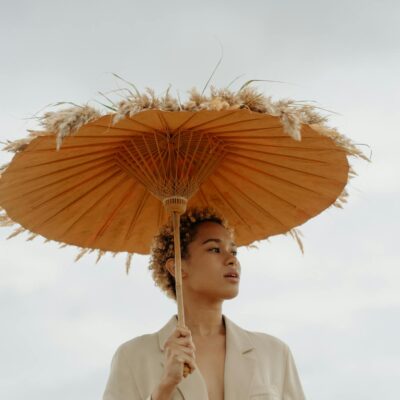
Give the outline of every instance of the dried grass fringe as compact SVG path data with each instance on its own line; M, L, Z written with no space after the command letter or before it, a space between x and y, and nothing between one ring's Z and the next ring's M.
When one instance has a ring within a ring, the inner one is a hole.
M108 111L103 113L87 105L70 107L57 111L47 112L38 119L44 130L38 131L29 131L28 137L21 139L6 142L3 150L15 153L23 151L33 139L39 136L48 135L54 135L56 139L56 149L59 150L65 137L72 135L78 131L82 126L107 114L110 110L114 112L113 123L131 117L140 112L147 110L156 109L164 111L189 111L194 112L202 110L218 111L224 110L247 109L254 112L279 117L285 133L297 141L301 140L301 125L306 124L321 135L328 137L349 156L354 156L369 161L367 157L346 137L333 128L326 126L327 117L320 115L317 111L317 107L290 99L284 99L275 101L261 93L254 88L244 84L240 90L235 92L227 88L218 89L211 86L209 96L200 93L196 88L190 89L187 101L181 105L180 100L171 96L168 88L165 95L158 97L152 89L148 88L141 94L135 87L135 92L125 89L130 94L117 103L102 94L111 104L103 105ZM14 223L0 207L0 226L12 226ZM332 206L342 208L347 201L348 195L346 188ZM300 231L293 229L286 233L291 235L297 242L302 252L304 251ZM83 248L74 260L77 261L85 255L94 251L94 249ZM126 272L129 272L133 254L127 253L126 266ZM18 227L8 238L14 237L25 231L24 227ZM104 256L105 251L99 250L97 256L96 263ZM0 178L9 165L9 163L0 167ZM38 234L32 234L27 240L33 240ZM351 168L349 175L350 180L355 174ZM68 244L62 244L62 248Z

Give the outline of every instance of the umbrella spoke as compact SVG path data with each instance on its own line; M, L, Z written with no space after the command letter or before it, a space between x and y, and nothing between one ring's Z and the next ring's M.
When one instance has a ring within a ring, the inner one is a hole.
M278 145L266 143L269 137L257 137L258 142L249 142L248 137L244 136L243 138L235 137L235 139L243 139L243 141L237 140L232 140L230 139L225 142L228 144L233 144L239 146L249 146L266 147L272 150L275 148L279 150L284 149L298 151L303 151L326 152L343 152L343 150L335 147L323 147L325 148L317 147L295 146ZM222 139L226 139L225 135ZM247 149L242 147L239 148L243 149Z
M135 118L131 117L126 117L127 120L132 121L152 131L156 132L160 134L163 134L163 131L156 128L152 126L146 124L142 122Z
M160 121L163 126L163 132L170 132L171 130L169 126L167 121L166 120L163 115L163 113L158 111L157 114L158 117Z
M239 195L245 199L248 204L252 206L262 214L266 217L274 221L286 229L289 229L280 219L273 215L267 210L250 197L242 190L237 186L232 183L229 179L217 172L214 176L219 176L223 181L224 182L229 184Z
M129 172L143 183L149 182L154 185L157 181L156 176L155 178L153 171L149 167L147 161L144 157L142 153L137 147L136 143L132 140L130 144L136 152L132 153L131 149L126 145L123 147L126 152L119 152L118 156L122 166L128 166L128 172ZM136 173L138 172L134 169L138 169L141 173ZM140 162L136 157L137 155L140 159Z
M229 171L232 175L239 177L241 181L244 181L249 183L253 185L264 192L280 201L280 202L284 203L288 206L297 210L299 210L309 217L311 217L308 212L302 209L297 205L278 195L270 190L265 186L257 184L257 183L250 179L245 177L232 169L226 166L224 168L225 171ZM313 191L310 191L314 194L317 194L323 196L325 195L318 193L317 193ZM268 175L273 179L277 177L272 175ZM302 185L299 187L303 189ZM221 173L220 176L222 177ZM292 182L287 182L290 183Z
M184 130L185 125L187 125L191 120L195 118L196 114L197 113L190 113L188 118L174 129L172 132L173 133L178 132L182 130Z
M185 153L183 157L183 164L186 165L187 163L188 158L189 154L189 151L192 147L193 132L189 132L188 139L188 141L186 145L186 149ZM183 179L183 176L184 170L182 167L180 179ZM189 172L189 168L187 168L186 171Z
M208 203L207 199L202 188L200 187L199 191L198 192L200 198L202 202L204 207L206 207Z
M240 151L244 151L258 154L267 155L271 155L276 157L285 158L296 160L309 162L318 164L329 165L329 162L308 158L291 155L286 154L274 153L271 152L254 149L247 148L243 148L232 146L227 146L227 150L228 150L230 154L239 155L241 154ZM237 150L236 152L233 150Z
M32 229L35 230L47 223L69 207L81 201L85 197L104 184L108 181L114 178L119 175L121 176L121 172L118 170L112 173L108 176L107 176L99 182L94 185L69 202L60 209L58 209L49 216L43 221L41 221L33 225ZM58 198L66 193L68 191L64 191L42 202L39 206L34 208L33 212L37 211L41 208L47 203ZM80 182L79 186L81 186L88 181L87 179L81 182ZM125 180L127 178L123 175L121 181ZM77 184L74 188L78 186Z
M131 190L135 187L136 183L132 183L126 192L122 194L120 202L112 209L108 216L105 216L105 220L101 227L97 231L94 235L87 240L89 248L91 243L95 244L98 238L101 237L113 221L117 215L118 211L119 211L125 206L128 201L132 196L133 191ZM109 192L113 192L114 188L111 188Z
M62 235L68 236L73 230L77 225L85 224L84 218L94 209L102 205L103 201L110 197L110 196L123 182L123 180L117 180L110 188L109 190L99 197L90 199L93 200L87 204L86 208L75 214L73 219L69 220L70 224L66 226L64 232L63 230ZM137 184L137 182L132 182L129 190L132 190ZM85 247L90 247L89 245L85 245Z
M132 235L132 231L140 215L141 214L145 204L150 195L150 194L144 187L143 193L138 206L136 209L131 221L127 232L125 236L125 241L129 240L129 239Z
M186 130L192 130L197 131L198 129L199 128L210 123L212 123L216 121L219 121L228 117L238 111L236 110L232 110L234 111L223 113L225 114L220 114L213 118L208 119L205 121L196 125L189 127L191 128L187 128L184 126L188 124L186 124L181 127L181 130L185 129ZM192 114L197 116L199 114L195 113L197 114Z
M146 134L150 133L154 131L154 129L144 130L135 129L126 127L120 127L116 125L108 126L107 127L100 125L92 124L91 127L107 128L104 132L105 133L110 133L110 135L103 134L101 135L79 135L79 137L94 137L98 138L109 137L120 137L124 138L132 136L132 133L140 135L142 134ZM126 132L130 135L118 135L114 134L114 131L121 131Z
M251 122L260 122L260 118L251 118L249 119L241 120L229 122L223 123L225 124L207 126L209 123L215 121L207 121L202 124L200 124L197 126L188 128L187 130L191 130L199 132L211 132L218 131L215 133L219 133L218 130L219 129L235 126L242 124L246 125L247 124ZM271 129L275 129L280 128L281 130L281 126L272 126L274 127L270 127ZM269 127L265 125L264 129L268 129ZM252 131L252 129L249 130Z
M310 172L289 167L279 164L275 163L246 156L236 153L232 153L232 157L226 156L225 159L234 159L236 163L236 157L252 161L255 161L263 164L268 165L295 172L304 175L316 177L316 178L325 180L333 182L340 184L341 182L333 178L324 177L324 176L316 174Z
M253 229L246 219L243 218L243 217L229 201L221 192L218 188L218 186L212 181L211 177L208 181L208 185L209 183L213 188L213 195L214 193L218 194L218 195L221 200L227 207L231 212L233 214L245 225L249 228L250 232ZM219 174L214 174L217 175Z
M89 182L93 181L94 179L99 177L99 175L100 174L96 174L88 176L81 180L77 182L76 182L71 186L66 188L62 186L62 191L56 193L52 196L41 200L42 201L36 204L34 204L34 210L39 209L45 205L45 204L61 197L73 191L78 188L83 186ZM107 172L112 172L111 177L112 176L121 172L122 171L114 169L114 171L109 171ZM105 170L101 176L102 177L105 175L104 172L111 169L109 167L105 169ZM100 182L100 184L96 184L93 188L96 188L103 182ZM107 180L108 178L104 179Z
M105 150L102 148L106 148L107 151L113 151L113 144L115 148L120 146L123 141L128 139L125 137L122 138L125 140L119 140L114 142L108 141L103 142L105 143L85 143L81 145L77 144L71 145L68 144L68 136L64 142L59 152L65 152L73 150L83 150L87 149L90 150L90 153L104 152ZM35 149L34 152L36 154L45 153L50 153L54 156L54 148L53 143L49 148L39 149ZM28 154L32 152L28 150L26 153ZM92 139L92 137L86 137L86 138ZM96 148L100 148L100 150L95 150ZM79 137L81 140L82 138L80 135ZM77 136L74 139L74 141Z
M157 177L155 177L155 182L159 182L162 179L160 171L159 165L157 165L156 160L154 156L157 155L156 149L151 149L146 138L146 135L142 135L142 138L146 148L148 155L149 153L149 158L152 162L153 166L152 172L153 170L157 175ZM156 141L157 143L157 138L155 135ZM146 160L147 162L147 157Z
M236 165L242 166L244 168L252 171L253 172L257 172L269 177L277 181L282 182L283 182L288 185L293 186L313 194L314 195L321 195L323 194L314 191L314 190L307 187L294 182L272 174L265 171L244 163L242 163L236 160ZM316 176L320 179L322 177ZM326 179L328 178L323 178Z
M231 136L227 135L223 135L224 140L229 139L227 140L234 139L241 139L245 140L250 139L263 139L267 140L276 139L282 140L290 143L294 143L293 138L286 134L282 133L281 135L271 135L265 136L259 135ZM301 142L303 142L307 140L315 140L315 138L313 137L302 136ZM299 142L295 141L296 145Z
M216 135L220 135L224 138L226 137L225 135L237 133L241 135L247 132L261 132L273 130L278 130L282 132L282 136L286 136L286 133L283 132L281 126L270 126L272 127L251 128L246 129L228 130L216 130L215 128L209 129L207 129L203 130L212 133ZM236 138L239 136L232 136ZM243 138L248 138L245 136L243 136Z
M75 155L68 157L60 158L55 155L56 158L42 162L21 166L11 168L7 170L7 173L13 173L17 174L26 170L30 171L36 167L51 166L51 165L67 161L75 160L86 157L101 154L106 154L99 157L90 160L97 160L112 156L115 152L114 149L109 149L107 150L98 151L94 152L91 152ZM76 166L82 164L71 164L70 167L72 168ZM46 176L45 174L41 176ZM86 162L82 163L85 164ZM54 149L53 152L54 154ZM30 178L33 179L35 178Z
M110 164L110 160L107 160L95 165L91 164L88 168L84 169L77 169L79 170L67 176L63 176L54 181L45 183L40 186L36 186L24 193L30 195L40 191L44 189L48 189L55 185L65 182L68 179L76 177L81 177L85 173L94 169L94 168L99 169L95 174L90 177L93 178L106 171L109 170ZM27 182L30 183L37 180L43 180L43 178L47 178L51 175L58 175L63 172L73 168L71 167L60 170L54 171L50 175L50 173L42 176L38 176L32 179L28 179ZM2 197L8 202L12 202L13 200L17 200L20 196L20 194L15 195L12 197ZM20 186L25 187L27 181L21 181L14 187L18 188ZM81 166L89 163L82 163L78 165ZM105 166L106 168L101 169L99 168Z

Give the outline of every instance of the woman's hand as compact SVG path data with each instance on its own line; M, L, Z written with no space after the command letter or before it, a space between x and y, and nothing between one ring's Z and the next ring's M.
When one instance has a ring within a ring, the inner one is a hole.
M186 328L177 327L167 340L164 347L165 361L164 374L162 382L165 384L176 386L190 373L194 371L196 367L195 360L195 347L192 339L190 330ZM190 370L184 369L184 365L189 367Z

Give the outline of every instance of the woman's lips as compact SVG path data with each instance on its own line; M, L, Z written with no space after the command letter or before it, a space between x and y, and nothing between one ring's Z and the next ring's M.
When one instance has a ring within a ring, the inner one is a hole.
M231 282L236 283L238 283L240 279L238 276L224 276L224 278Z

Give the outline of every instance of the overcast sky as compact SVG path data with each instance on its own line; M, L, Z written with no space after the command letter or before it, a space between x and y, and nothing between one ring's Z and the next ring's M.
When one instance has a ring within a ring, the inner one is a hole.
M84 103L91 99L100 99L96 92L116 89L120 84L110 73L118 73L142 89L148 86L160 92L170 85L183 96L191 86L203 87L220 56L222 44L224 59L213 80L220 88L244 73L238 84L255 78L285 81L289 84L262 83L258 86L268 95L315 101L322 107L339 113L331 116L330 123L356 142L370 145L362 147L369 156L372 148L372 163L354 160L353 164L359 175L350 184L350 200L344 210L330 209L301 227L304 236L305 254L301 254L294 241L285 236L272 238L254 250L239 250L243 273L240 295L224 306L224 313L243 328L266 332L284 340L292 348L307 398L322 400L398 400L400 396L400 253L399 249L400 139L398 120L400 77L400 7L398 1L232 1L139 1L43 1L0 0L0 140L23 138L35 124L28 118L50 103L61 101ZM89 256L74 264L75 249L61 249L40 239L27 243L24 236L5 241L12 229L0 229L0 398L10 400L88 400L101 398L113 353L119 344L137 335L158 330L175 312L175 305L154 286L147 268L148 257L134 256L130 276L124 274L124 256L106 257L95 266L95 256ZM9 160L10 154L1 153L0 165Z

